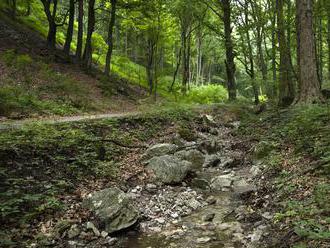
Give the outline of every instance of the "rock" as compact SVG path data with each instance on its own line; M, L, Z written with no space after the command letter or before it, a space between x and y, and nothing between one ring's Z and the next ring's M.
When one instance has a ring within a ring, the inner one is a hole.
M237 161L235 159L231 158L224 158L226 159L221 159L222 163L221 162L220 167L224 168L226 169L235 167L236 164L237 166Z
M87 222L86 225L87 230L92 230L93 232L96 236L100 236L100 232L95 226L92 222Z
M205 161L203 165L204 168L212 167L216 167L221 163L221 159L219 155L215 154L211 154L213 155L208 155L205 157Z
M225 190L225 188L227 188L231 187L233 181L232 176L231 174L227 174L229 175L224 175L218 176L212 179L211 183L211 187L212 189L222 191L220 190Z
M272 220L273 219L273 215L271 213L267 212L266 212L262 214L262 217L268 220Z
M104 231L101 232L101 237L106 238L108 236L108 232Z
M206 200L206 202L210 205L211 205L215 204L217 200L216 199L214 196L209 196Z
M126 194L122 191L117 188L113 187L113 188L104 189L104 190L92 193L83 201L83 207L92 210L96 216L101 223L100 224L105 227L105 232L112 233L120 230L125 229L133 225L137 222L139 218L139 214L133 203L133 200Z
M208 214L204 216L203 216L202 220L208 222L210 222L214 219L215 215L214 213L210 213Z
M164 224L165 223L165 219L163 218L156 218L158 219L154 219L160 224Z
M160 182L166 184L174 184L182 182L182 181L187 175L190 170L191 166L191 163L187 161L181 160L174 156L166 155L158 157L155 157L150 160L149 159L148 169L152 170L155 176L155 179Z
M189 201L188 199L187 206L188 206L194 210L195 210L202 206L202 204L200 202L193 198L192 197Z
M169 154L173 154L178 148L178 146L173 144L170 144L164 143L162 144L157 144L150 147L147 150L144 154L143 157L144 160L146 160L150 159L154 157L161 156Z
M212 140L207 140L202 142L199 146L199 149L203 150L201 151L205 151L209 154L213 154L219 151L221 148L218 143L215 139L210 139Z
M233 186L234 191L238 194L241 195L245 196L248 195L256 190L255 186L251 184L247 183L247 182L244 178L237 180L234 181Z
M77 224L73 224L75 225L72 225L68 231L68 233L67 234L69 239L75 238L76 237L80 234L80 230Z
M206 190L210 189L210 187L209 183L206 179L200 178L193 178L191 182L191 186L194 187L204 190Z
M118 239L114 237L107 237L107 243L111 246L115 245L117 243Z
M213 116L205 114L205 115L202 116L203 120L207 125L212 126L217 126L217 124L214 119Z
M203 154L199 151L196 149L192 149L190 150L186 150L180 151L174 154L177 157L182 160L185 160L191 162L192 166L191 168L194 170L200 170L202 167L205 159Z
M250 172L253 177L254 177L258 176L261 172L261 168L260 170L259 166L255 165L251 167Z
M156 191L157 190L157 186L154 184L149 183L146 185L146 189L148 192L152 192L151 193Z
M210 134L214 135L218 135L219 133L217 129L215 128L211 128L209 131Z
M204 244L210 242L212 239L209 237L202 237L200 238L199 238L195 241L199 244Z

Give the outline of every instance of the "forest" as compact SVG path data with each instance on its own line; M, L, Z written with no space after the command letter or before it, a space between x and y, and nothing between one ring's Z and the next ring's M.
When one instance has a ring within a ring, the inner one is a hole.
M243 248L274 247L315 248L330 248L330 0L36 0L1 0L0 6L0 247L68 247L163 248L172 247Z

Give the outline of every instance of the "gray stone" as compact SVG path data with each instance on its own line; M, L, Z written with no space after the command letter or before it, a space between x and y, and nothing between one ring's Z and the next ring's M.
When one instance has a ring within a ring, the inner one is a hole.
M211 184L211 188L215 190L227 190L225 189L231 187L233 181L232 176L233 175L227 174L229 175L224 175L218 176L212 179Z
M174 144L162 143L164 144L157 144L150 147L147 150L144 154L143 157L143 159L147 160L152 158L154 157L161 156L169 154L173 154L178 148L178 146Z
M205 214L207 215L203 216L202 220L203 218L203 221L210 222L214 219L215 215L214 213L208 213L210 214Z
M261 172L261 168L260 170L259 166L255 165L251 167L250 172L254 178L255 177L258 176Z
M236 193L240 195L245 195L243 194L251 193L256 190L255 186L253 184L249 184L244 178L242 178L238 180L235 180L233 184L233 188Z
M214 196L209 196L206 200L206 202L210 205L211 205L215 204L217 200L216 199Z
M213 155L207 155L205 158L205 160L203 166L205 168L212 167L216 167L221 163L221 159L219 155L215 154L211 154Z
M235 161L233 158L223 158L221 163L220 166L220 167L225 168L230 168L234 167Z
M204 244L210 242L212 239L209 237L202 237L200 238L199 238L195 241L199 244Z
M191 168L191 163L187 161L181 160L174 156L168 155L163 155L165 156L156 157L152 158L149 162L147 168L153 171L156 180L162 183L167 184L174 184L182 182L182 181L187 175Z
M202 167L205 159L203 153L202 153L196 149L192 149L190 150L186 150L180 151L174 154L177 157L182 160L185 160L191 162L192 166L191 168L194 170L200 170Z
M101 237L106 238L108 236L108 232L104 231L101 232Z
M193 180L192 178L191 185L193 187L195 187L203 190L207 190L211 188L210 187L209 183L206 179L200 178L194 178Z
M80 230L77 224L73 224L75 225L72 225L68 231L68 233L67 234L69 239L75 238L76 237L80 234Z
M93 232L96 236L100 236L100 232L95 226L92 222L87 222L86 225L87 230L92 230Z
M138 220L139 214L130 197L119 189L114 187L102 190L89 195L83 202L83 207L91 210L105 227L105 232L112 233L127 228L135 224Z

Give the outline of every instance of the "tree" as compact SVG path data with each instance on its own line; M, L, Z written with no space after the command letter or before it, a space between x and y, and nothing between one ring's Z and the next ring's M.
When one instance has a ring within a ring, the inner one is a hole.
M279 69L280 73L279 78L279 106L284 107L289 106L294 100L295 95L294 91L294 87L291 75L290 51L287 45L287 39L285 34L284 15L284 0L276 0L277 6L276 5L277 11L277 26L278 40L280 56L280 64Z
M83 27L84 7L84 0L78 0L78 29L77 42L76 55L76 59L80 60L82 55L83 34Z
M88 18L87 35L86 39L85 48L83 56L83 63L86 68L86 69L90 69L92 65L92 36L94 31L95 25L95 11L94 7L95 3L95 0L89 0L88 7Z
M114 45L113 32L115 24L116 14L116 10L117 0L111 0L111 12L109 26L107 42L108 44L108 49L106 57L105 73L108 77L110 73L111 60Z
M223 18L224 26L225 40L226 54L226 58L225 62L227 75L227 85L229 97L229 100L235 100L237 96L236 82L235 78L235 74L236 68L234 60L235 57L234 52L232 38L231 16L231 0L221 0L221 4L223 11Z
M74 23L75 11L75 0L70 0L69 7L69 22L67 30L66 39L64 46L64 51L68 56L70 55L70 51L73 34Z
M56 24L57 4L57 0L41 0L42 3L44 8L44 11L46 15L48 22L48 26L47 45L49 49L53 50L55 49L56 41L57 24ZM53 5L52 9L51 11L51 7Z
M297 103L315 103L323 101L320 87L320 83L318 79L317 70L317 64L315 48L315 40L313 32L313 5L312 0L296 0L297 34L298 67L299 81L299 94L297 99Z

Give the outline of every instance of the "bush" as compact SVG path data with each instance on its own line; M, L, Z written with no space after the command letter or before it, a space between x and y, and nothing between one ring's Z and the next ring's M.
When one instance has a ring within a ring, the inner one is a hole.
M210 104L223 102L227 100L227 90L221 85L208 85L204 86L194 87L192 90L191 89L185 99L186 102L191 103Z

